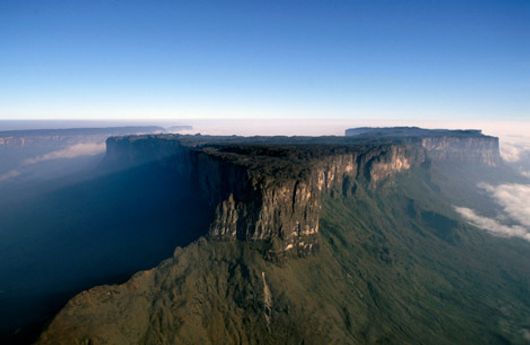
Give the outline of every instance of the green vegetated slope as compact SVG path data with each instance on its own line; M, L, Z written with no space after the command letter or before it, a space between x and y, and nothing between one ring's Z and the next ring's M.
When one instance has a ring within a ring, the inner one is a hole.
M442 174L434 175L423 169L416 169L373 190L358 187L354 197L326 196L321 222L320 249L316 254L302 258L286 257L266 261L260 243L207 241L202 239L184 248L178 248L173 256L154 269L138 273L127 284L96 287L72 299L41 337L40 344L368 344L526 344L530 331L530 244L522 240L495 237L461 222L452 209L452 201L442 191L460 186ZM473 199L472 187L468 185L467 202Z

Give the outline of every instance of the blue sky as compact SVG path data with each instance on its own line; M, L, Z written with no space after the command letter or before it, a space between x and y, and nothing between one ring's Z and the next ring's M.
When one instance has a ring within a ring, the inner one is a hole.
M530 119L530 1L427 1L160 1L97 1L0 0L0 119L51 118L62 119L223 118L400 118L443 119Z

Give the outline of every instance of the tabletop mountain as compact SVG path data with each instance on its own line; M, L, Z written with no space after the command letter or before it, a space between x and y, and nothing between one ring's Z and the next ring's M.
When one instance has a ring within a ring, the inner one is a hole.
M484 205L475 186L478 180L494 181L506 173L499 155L499 139L483 135L480 131L435 131L402 128L383 130L348 130L346 137L227 137L160 135L133 136L108 139L105 167L117 170L145 164L157 164L190 187L202 200L200 213L210 226L197 232L197 241L175 250L174 255L150 270L139 272L124 284L99 286L83 292L68 302L39 339L39 344L442 344L468 343L483 344L526 343L530 333L530 244L522 239L496 237L465 222L455 211L453 205Z

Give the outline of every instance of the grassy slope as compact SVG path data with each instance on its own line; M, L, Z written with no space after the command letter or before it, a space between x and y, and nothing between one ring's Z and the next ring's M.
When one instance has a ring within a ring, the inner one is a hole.
M61 312L41 339L43 344L139 344L342 344L389 343L444 344L467 343L482 344L525 343L524 332L530 329L530 245L522 240L497 238L459 222L448 201L436 186L443 176L427 176L419 169L377 190L377 194L359 189L354 199L326 198L322 218L321 248L318 254L305 258L290 258L275 263L264 260L255 244L200 241L177 251L175 257L164 262L156 269L139 273L125 285L98 287L78 296ZM272 296L271 322L267 322L263 272Z

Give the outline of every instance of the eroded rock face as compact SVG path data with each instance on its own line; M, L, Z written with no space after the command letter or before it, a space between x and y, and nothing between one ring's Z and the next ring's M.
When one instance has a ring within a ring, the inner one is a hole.
M457 137L443 137L421 138L421 145L426 151L431 159L436 160L456 161L479 164L484 164L490 166L496 166L500 163L499 148L499 142L497 138L481 136L477 137L461 138Z
M415 155L410 156L409 147L389 146L365 153L330 156L312 163L305 177L286 179L275 183L266 179L245 183L250 189L241 194L232 193L217 206L215 217L209 232L212 238L222 239L267 240L277 238L282 241L284 251L305 254L309 253L317 247L322 196L324 193L351 194L360 179L368 181L373 188L382 180L420 163ZM365 176L359 172L366 172Z
M410 169L415 166L418 166L424 162L426 157L425 152L416 145L391 145L383 147L378 147L369 151L368 153L361 157L360 163L361 167L365 173L365 177L369 184L372 188L376 187L378 183L396 174Z
M427 161L449 161L454 160L493 165L498 163L498 141L494 138L473 135L469 137L451 137L437 136L430 138L413 138L409 140L389 141L368 145L350 144L345 152L325 151L317 157L311 157L302 161L290 162L290 147L284 150L289 154L283 155L276 150L263 154L261 149L253 151L247 147L225 149L224 144L210 143L208 137L202 137L200 146L183 139L187 137L166 135L109 139L107 145L109 159L126 159L136 163L148 160L161 160L173 165L177 176L187 179L208 202L212 209L205 210L205 216L212 217L208 234L210 238L220 240L279 240L282 251L304 255L318 247L317 236L319 229L321 202L323 193L351 195L359 184L373 189L394 175L418 166ZM292 165L300 169L289 169Z

